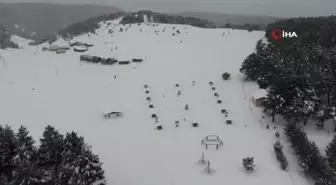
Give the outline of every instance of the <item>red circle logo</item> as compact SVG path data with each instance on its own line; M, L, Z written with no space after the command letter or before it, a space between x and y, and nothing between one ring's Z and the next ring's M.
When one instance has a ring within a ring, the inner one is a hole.
M272 32L272 37L277 40L281 38L282 36L282 31L279 29L274 29Z

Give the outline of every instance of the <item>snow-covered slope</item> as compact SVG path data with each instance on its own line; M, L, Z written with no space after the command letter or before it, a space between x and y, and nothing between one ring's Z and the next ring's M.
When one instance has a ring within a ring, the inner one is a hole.
M84 35L73 39L94 44L85 54L129 60L135 57L143 57L145 62L122 65L103 66L98 64L81 64L78 57L83 53L76 53L71 50L64 54L58 54L51 52L40 52L46 44L32 47L28 46L24 49L3 51L4 58L0 64L1 79L0 84L0 123L12 125L15 129L21 125L27 126L36 140L40 137L45 126L49 124L54 126L63 133L74 130L84 137L104 163L108 184L119 185L220 185L225 184L248 185L305 185L309 183L297 172L296 162L289 149L285 150L290 163L288 173L281 170L273 152L273 144L275 140L273 129L265 130L266 119L260 124L260 111L251 104L251 95L257 88L256 84L243 83L239 68L242 62L254 49L256 42L263 37L264 32L248 32L244 30L214 29L203 29L181 25L168 25L162 24L152 27L149 23L138 25L110 25L106 22L95 34ZM218 150L211 148L207 150L199 143L208 135L218 135L224 143ZM249 174L242 169L242 157L255 156L256 172ZM211 163L211 167L216 172L210 176L202 173L204 167L195 164L201 157L202 152ZM101 119L106 107L113 107L124 114L122 118L107 120ZM153 111L159 116L158 123L164 126L162 131L155 130L156 122L150 116ZM223 72L231 72L231 80L225 81L220 77ZM147 96L152 97L153 110L149 110ZM223 104L218 104L214 92L219 93ZM227 118L221 113L221 109L227 109L229 113ZM55 44L61 45L68 44L60 38ZM231 119L234 123L230 125L225 124L226 119ZM146 95L144 85L148 85L150 93ZM200 123L198 128L191 127L193 122ZM215 90L211 90L210 81L214 83ZM180 122L179 128L175 126L175 120ZM185 104L189 105L190 110L184 110ZM176 95L180 89L181 97ZM115 33L108 33L111 28Z

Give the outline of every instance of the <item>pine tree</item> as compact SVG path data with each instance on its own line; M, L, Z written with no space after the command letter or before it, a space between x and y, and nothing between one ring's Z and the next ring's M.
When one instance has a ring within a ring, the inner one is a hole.
M63 135L60 134L55 128L51 126L47 126L43 132L43 136L40 140L40 146L38 152L38 166L42 168L44 173L44 176L47 176L47 182L52 184L55 185L62 185L62 181L61 178L63 170L62 162L63 144Z
M15 168L15 164L14 159L17 154L17 149L15 143L15 136L13 131L12 128L6 125L5 128L0 127L0 176L5 175L7 179L7 181L11 181L13 176L13 172Z
M285 170L286 170L286 169L288 166L288 162L283 152L283 145L280 145L282 144L278 141L277 140L275 144L274 142L274 146L273 146L275 154L276 154L276 157L280 164L282 169Z
M18 132L15 136L15 143L17 147L18 153L18 154L15 161L17 165L24 161L31 161L36 159L36 152L37 148L34 146L35 142L31 136L29 136L29 132L26 127L21 126L18 130Z
M91 147L86 144L83 137L78 137L75 132L71 132L66 135L64 142L64 153L63 151L64 166L66 166L66 175L68 179L68 182L73 183L84 185L90 185L95 184L104 185L105 181L104 172L102 168L102 164L99 160L99 156L92 154Z
M336 175L336 136L334 136L334 138L332 140L326 148L326 159L328 164L334 172Z
M247 172L248 171L254 171L255 166L254 161L254 157L245 157L247 158L243 158L242 163L243 161L243 165Z
M18 131L18 132L15 136L15 142L17 149L17 155L15 158L15 174L13 180L13 184L28 185L41 184L43 181L43 175L41 170L36 166L37 158L37 149L34 145L35 142L31 136L29 136L29 132L26 127L21 126Z

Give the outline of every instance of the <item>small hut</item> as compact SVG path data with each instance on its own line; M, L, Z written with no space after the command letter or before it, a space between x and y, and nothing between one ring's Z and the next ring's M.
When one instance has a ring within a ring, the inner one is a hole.
M260 89L256 91L252 96L252 101L254 105L258 106L262 106L264 103L265 99L267 95L267 91L263 89Z

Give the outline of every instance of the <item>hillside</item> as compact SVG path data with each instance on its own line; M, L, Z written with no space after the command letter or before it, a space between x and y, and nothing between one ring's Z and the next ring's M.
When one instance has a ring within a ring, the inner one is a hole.
M73 23L79 22L98 15L124 11L114 6L83 5L64 5L58 4L36 3L0 3L0 24L10 32L14 34L22 37L36 40L53 33Z
M209 20L213 22L219 27L225 26L225 24L238 25L250 24L263 25L267 26L266 25L275 21L277 21L285 18L281 18L269 16L265 16L247 15L237 15L220 13L204 12L180 12L182 13L177 13L177 15L186 16L196 17Z
M100 28L100 22L104 21L104 22L120 18L120 24L130 24L135 23L137 24L147 22L155 23L174 24L178 24L189 25L198 27L203 28L214 28L217 26L213 22L203 19L192 17L185 17L167 14L154 12L150 11L140 11L136 12L129 12L131 13L122 12L107 14L90 18L84 21L77 22L70 25L58 31L54 34L49 35L30 44L33 45L38 45L45 42L52 43L58 38L69 39L82 34L89 33L95 33L96 29Z
M258 89L257 84L243 81L243 76L239 71L242 61L253 51L258 40L264 37L264 32L226 29L207 29L184 25L149 23L129 24L121 25L119 20L100 22L99 28L90 33L74 36L71 41L79 41L94 45L86 51L79 47L72 48L61 55L50 51L42 51L43 47L50 47L47 43L36 46L25 45L24 49L3 51L3 61L0 66L1 77L0 86L0 122L11 125L15 129L22 125L26 126L36 140L41 136L43 128L48 124L57 127L62 133L73 129L93 146L93 151L98 154L103 162L108 184L121 185L151 185L164 184L184 185L188 184L199 185L209 184L213 185L228 184L273 185L307 185L311 184L301 175L296 160L286 142L287 138L281 134L280 140L285 146L284 150L290 164L286 172L281 170L273 151L273 144L276 140L274 133L281 130L275 128L265 129L270 123L270 119L261 117L261 110L251 103L251 95ZM121 65L117 63L110 65L93 64L78 60L82 54L127 61L133 58L142 58L144 62ZM208 151L200 143L207 135L217 135L224 143L218 150L209 146ZM255 157L256 169L254 173L246 173L242 166L242 158L249 156ZM201 158L202 152L210 163L213 170L210 175L203 171L205 167L195 163ZM103 111L119 111L124 114L121 118L103 120ZM66 47L69 41L59 38L52 44ZM221 76L225 72L231 73L231 79L224 81ZM227 118L220 111L225 108L228 112ZM158 118L157 122L152 118L152 114L156 114ZM157 131L157 125L161 125L163 129ZM73 52L74 48L85 53ZM189 104L189 110L185 110L185 104ZM232 124L227 124L226 120L232 120ZM192 123L198 123L198 127L193 127ZM148 85L148 95L144 85ZM219 93L218 99L213 93ZM148 108L151 103L154 108ZM151 98L149 103L147 97Z

